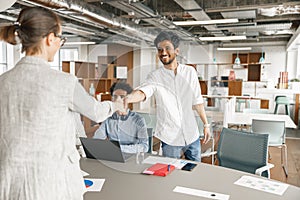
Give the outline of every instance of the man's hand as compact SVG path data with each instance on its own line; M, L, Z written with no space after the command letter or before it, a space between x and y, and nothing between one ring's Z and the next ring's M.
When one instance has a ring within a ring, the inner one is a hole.
M210 137L210 128L209 127L205 127L203 131L204 132L204 136L203 143L206 144L207 144L210 139L211 135Z
M124 100L120 98L118 98L118 99L111 103L113 103L113 112L119 111L122 112L126 112L126 108L124 102Z

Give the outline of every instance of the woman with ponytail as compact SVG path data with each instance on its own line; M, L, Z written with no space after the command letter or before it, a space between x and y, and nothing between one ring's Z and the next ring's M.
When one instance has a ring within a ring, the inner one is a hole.
M81 113L96 122L101 122L118 110L123 108L123 102L98 102L88 94L73 75L50 69L49 62L53 61L54 56L66 39L62 37L61 22L57 15L53 12L43 8L34 7L23 9L20 13L17 21L9 26L0 29L0 40L4 41L13 45L21 44L21 51L27 54L12 69L0 76L0 200L82 200L85 187L79 165L79 155L75 146L76 142L74 113Z

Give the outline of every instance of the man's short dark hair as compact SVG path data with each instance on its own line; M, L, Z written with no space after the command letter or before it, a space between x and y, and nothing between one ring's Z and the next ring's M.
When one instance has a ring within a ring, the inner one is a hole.
M116 82L111 86L110 91L111 95L112 95L114 91L119 89L123 90L127 92L127 94L130 94L133 90L133 88L128 84L124 82Z
M166 40L170 41L172 43L174 47L174 49L178 48L180 40L180 39L174 32L170 31L162 31L156 38L154 41L155 46L157 47L158 43L159 43Z

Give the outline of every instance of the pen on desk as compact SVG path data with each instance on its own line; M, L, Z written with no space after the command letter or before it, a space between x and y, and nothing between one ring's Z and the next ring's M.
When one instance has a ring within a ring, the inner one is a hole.
M168 164L168 169L166 170L170 171L170 164Z

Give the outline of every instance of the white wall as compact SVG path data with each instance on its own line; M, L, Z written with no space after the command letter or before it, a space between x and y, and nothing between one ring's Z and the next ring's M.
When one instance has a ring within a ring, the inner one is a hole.
M89 49L88 53L89 52L88 56L86 57L88 57L88 61L91 62L98 63L98 56L107 56L107 44L100 44L98 45L89 45L88 47Z
M266 63L272 63L270 64L272 65L266 66L266 76L273 80L275 84L276 82L277 84L280 72L285 71L287 67L286 66L286 47L284 46L279 46L277 47L265 47L266 51L265 49L266 54L265 59ZM288 73L291 74L291 72Z

